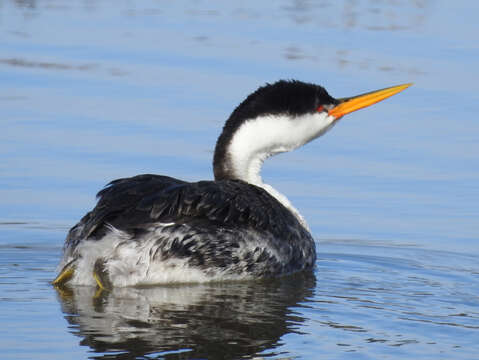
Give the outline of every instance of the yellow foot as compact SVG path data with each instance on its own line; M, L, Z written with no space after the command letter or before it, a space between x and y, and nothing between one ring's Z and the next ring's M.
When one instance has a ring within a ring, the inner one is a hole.
M112 288L112 284L109 278L109 275L107 270L105 267L105 261L101 258L99 258L95 263L93 272L93 276L100 289L104 290L108 290Z
M51 283L55 286L62 286L66 284L73 276L74 275L75 267L73 263L74 261L73 259L72 261L65 265L59 274Z

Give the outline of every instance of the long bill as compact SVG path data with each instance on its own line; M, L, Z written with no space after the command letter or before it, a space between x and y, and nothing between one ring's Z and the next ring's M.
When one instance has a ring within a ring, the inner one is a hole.
M329 111L329 114L337 118L341 117L347 114L352 112L374 104L398 93L402 91L412 85L412 83L409 83L400 85L374 91L351 97L338 99L340 103Z

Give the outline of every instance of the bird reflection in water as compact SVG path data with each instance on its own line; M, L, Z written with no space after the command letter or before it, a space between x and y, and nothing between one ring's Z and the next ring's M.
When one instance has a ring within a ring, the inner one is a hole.
M115 288L110 291L103 291L87 286L57 288L63 312L72 332L82 338L81 345L89 346L96 354L93 358L107 358L126 359L149 355L155 357L226 359L254 355L265 351L274 352L274 348L280 345L279 339L286 334L297 332L304 320L294 309L312 298L316 280L311 271L281 278L256 281L196 284L141 288Z

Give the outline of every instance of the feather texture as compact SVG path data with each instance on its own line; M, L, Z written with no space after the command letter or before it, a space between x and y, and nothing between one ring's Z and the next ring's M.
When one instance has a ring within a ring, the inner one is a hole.
M83 217L81 221L70 230L65 245L65 252L68 262L87 255L82 253L89 247L82 246L85 240L98 243L116 231L124 238L114 244L116 250L127 244L143 251L138 251L138 259L148 257L144 262L149 269L157 264L180 260L182 268L201 272L205 279L220 279L270 276L289 273L312 267L315 260L315 244L309 233L283 205L262 188L237 180L205 181L191 183L164 176L146 174L114 181L98 193L98 205ZM120 251L113 251L110 259L104 254L98 253L107 271L112 276L122 257ZM158 280L158 276L146 279L148 270L135 283L150 283ZM121 269L122 273L135 271L139 269ZM114 286L116 280L110 279ZM168 276L161 276L168 281ZM95 262L88 261L89 266Z

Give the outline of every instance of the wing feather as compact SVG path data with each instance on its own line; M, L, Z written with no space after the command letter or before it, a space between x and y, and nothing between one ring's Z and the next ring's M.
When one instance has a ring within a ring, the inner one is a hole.
M70 231L67 241L68 246L75 245L83 239L99 239L108 231L110 225L120 230L133 234L145 231L158 222L166 223L173 222L177 224L194 223L204 226L212 224L218 227L245 227L259 231L268 231L274 236L280 237L290 232L291 224L298 228L302 228L296 218L280 203L263 189L239 180L203 181L191 183L165 176L145 174L129 178L114 180L98 193L98 202L95 208L90 212L74 227Z

